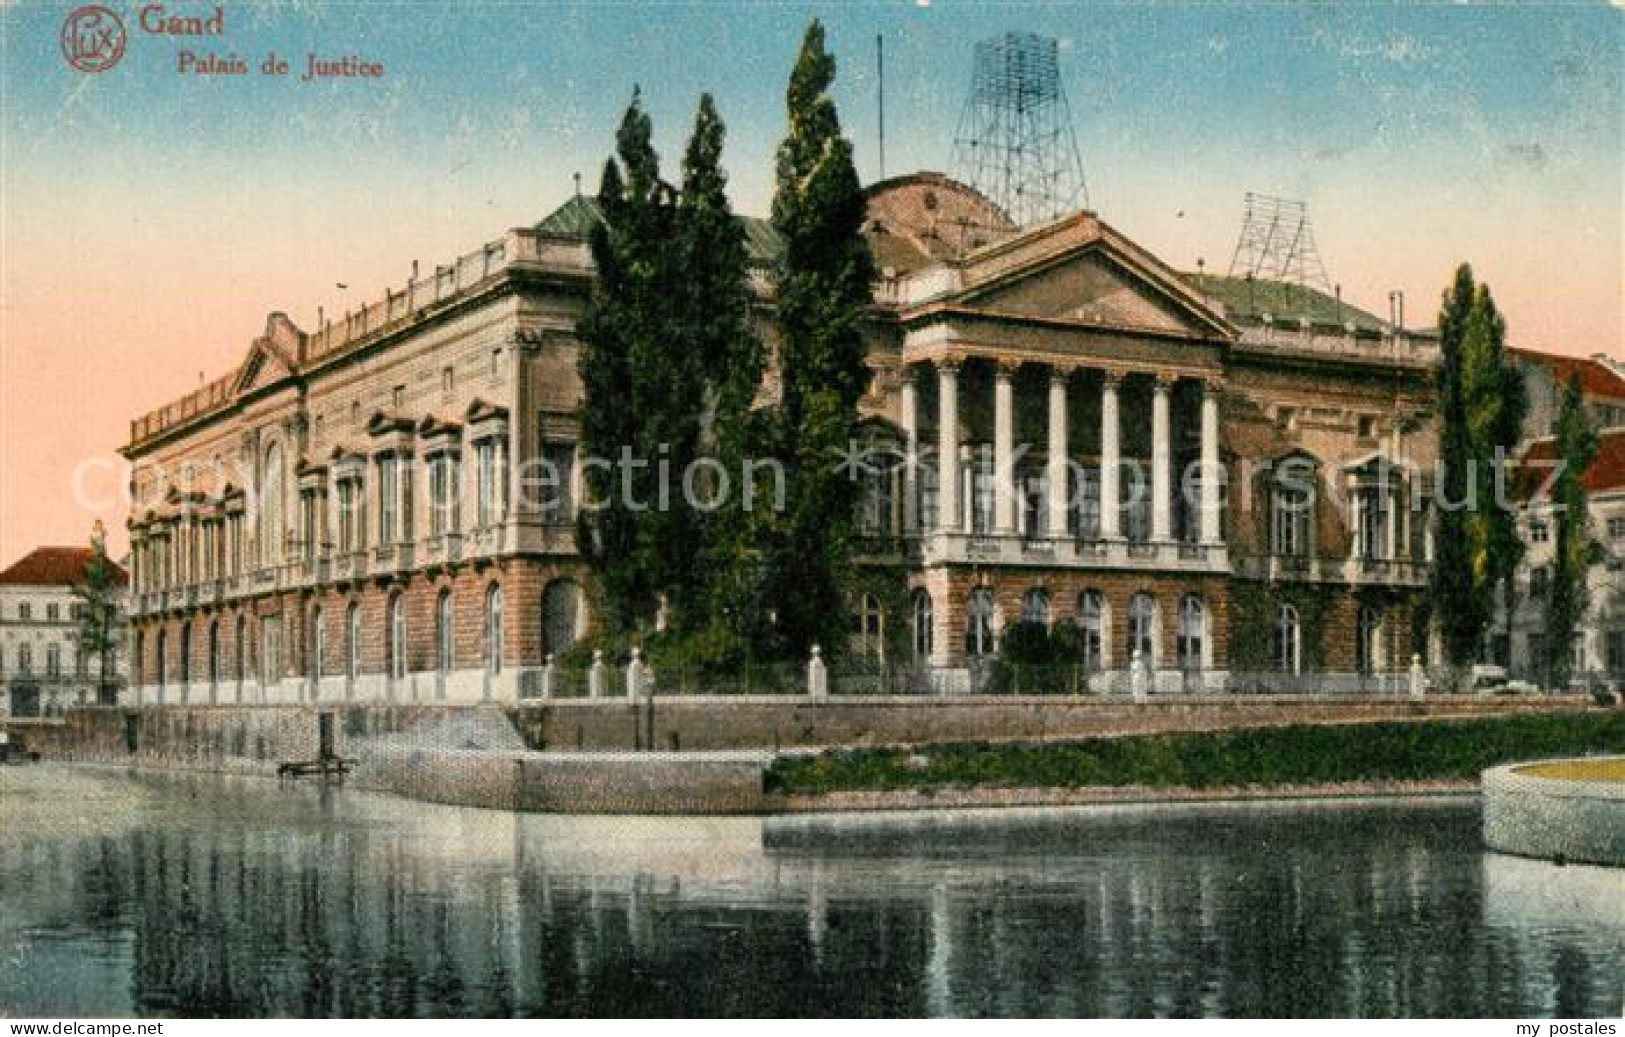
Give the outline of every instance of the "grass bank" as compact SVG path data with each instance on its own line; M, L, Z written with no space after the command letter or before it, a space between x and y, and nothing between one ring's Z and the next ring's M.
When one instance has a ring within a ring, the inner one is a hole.
M897 749L834 750L807 757L781 757L768 772L768 790L791 795L945 787L1077 788L1126 786L1204 788L1317 785L1351 782L1471 780L1489 766L1521 759L1625 752L1625 710L1440 720L1253 728L1035 743L956 743Z

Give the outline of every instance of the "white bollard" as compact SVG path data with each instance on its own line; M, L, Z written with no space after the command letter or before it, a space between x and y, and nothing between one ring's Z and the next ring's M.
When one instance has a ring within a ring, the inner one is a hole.
M1419 654L1413 654L1409 674L1409 687L1410 699L1418 701L1422 700L1425 694L1426 680L1425 672Z
M821 657L821 648L816 644L811 647L811 656L807 668L807 685L810 698L817 699L826 698L828 693L827 668Z
M539 697L544 700L552 698L554 692L555 670L555 656L550 652L546 657L541 674Z
M589 669L588 680L589 697L594 699L604 697L606 676L601 650L594 650L592 663Z
M1134 701L1143 703L1146 699L1148 692L1148 662L1143 658L1140 650L1136 649L1133 654L1131 665L1131 691Z

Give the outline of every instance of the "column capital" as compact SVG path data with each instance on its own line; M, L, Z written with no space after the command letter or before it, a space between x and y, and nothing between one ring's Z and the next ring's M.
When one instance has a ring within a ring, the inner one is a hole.
M1171 390L1176 380L1176 376L1156 371L1153 375L1153 392L1159 395L1167 395Z
M1068 362L1049 362L1049 379L1052 384L1059 382L1063 384L1079 369L1077 364Z
M995 372L997 378L1007 380L1013 377L1020 367L1024 366L1025 360L1006 357L1000 357L995 360Z
M1115 391L1120 388L1125 377L1125 371L1107 368L1102 370L1102 387L1106 390Z
M935 359L934 364L939 373L956 374L966 361L966 356L961 353L945 353Z

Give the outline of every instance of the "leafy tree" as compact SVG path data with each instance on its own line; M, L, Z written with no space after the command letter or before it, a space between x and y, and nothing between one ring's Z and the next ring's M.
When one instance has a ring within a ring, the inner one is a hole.
M602 219L591 232L590 243L597 276L577 330L582 345L577 366L583 383L582 444L586 457L603 462L585 469L591 507L584 507L578 521L578 543L599 580L611 631L645 627L653 617L663 574L652 557L641 510L651 502L656 458L647 448L663 429L663 416L640 408L661 379L643 366L659 362L668 343L666 326L672 254L673 199L659 177L658 159L651 142L652 126L636 91L618 130L616 155L606 162L597 199ZM624 458L642 464L620 466Z
M96 658L98 669L98 704L113 704L116 700L116 682L117 654L125 626L125 619L120 600L120 592L123 582L118 569L107 556L104 529L98 520L94 527L91 539L92 557L85 570L83 581L71 588L80 605L78 624L79 652Z
M765 597L778 617L773 647L786 655L801 656L816 642L838 651L849 630L845 597L856 485L838 461L852 439L859 399L868 378L859 321L870 300L875 265L861 233L866 203L830 90L836 63L826 50L823 27L816 20L808 27L786 91L789 130L779 149L772 219L786 246L777 274L781 400L777 416L778 455L785 466L787 507L766 536Z
M1557 425L1556 446L1560 466L1552 487L1551 504L1555 519L1554 554L1546 611L1545 666L1552 685L1559 688L1567 687L1572 673L1572 645L1589 603L1587 579L1589 569L1600 561L1601 548L1589 535L1587 496L1582 477L1597 455L1598 441L1585 410L1578 376L1571 376L1563 392Z
M1511 578L1523 553L1514 514L1503 491L1511 452L1520 437L1527 404L1522 378L1505 356L1505 326L1487 286L1475 283L1470 266L1462 264L1444 295L1440 316L1441 361L1438 378L1441 423L1438 534L1432 589L1441 620L1445 653L1453 666L1466 666L1477 660L1491 615L1495 586L1500 585L1511 603Z

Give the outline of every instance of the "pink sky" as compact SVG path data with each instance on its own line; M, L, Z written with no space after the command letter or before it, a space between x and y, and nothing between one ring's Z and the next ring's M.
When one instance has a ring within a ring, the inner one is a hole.
M0 27L16 29L7 45L7 88L41 95L0 115L0 566L38 545L82 543L98 517L124 550L123 463L117 456L132 418L235 368L272 309L313 327L318 304L336 315L404 282L413 261L440 263L544 215L568 196L573 171L593 182L627 84L648 72L636 51L596 53L588 64L621 63L617 71L550 75L519 67L482 83L503 96L456 98L469 76L415 80L408 50L386 54L399 73L384 82L313 95L290 110L243 101L264 84L176 84L152 71L150 80L74 78L54 48L55 8L0 4ZM1296 131L1272 124L1267 92L1227 140L1211 113L1171 111L1143 93L1076 100L1094 202L1105 219L1179 268L1226 268L1247 189L1311 199L1321 253L1348 300L1383 315L1389 289L1406 291L1408 324L1428 326L1454 263L1466 259L1493 288L1517 346L1581 355L1625 352L1625 269L1621 254L1618 73L1598 72L1585 34L1555 34L1551 46L1581 55L1522 72L1550 86L1552 117L1538 110L1504 126L1483 105L1410 111L1395 78L1421 56L1451 72L1453 55L1437 53L1455 34L1400 36L1375 49L1350 32L1328 38L1342 87L1388 105L1372 139L1351 139L1347 150L1289 143ZM802 14L762 27L761 61L741 68L682 66L652 95L661 149L671 165L694 94L718 79L739 210L766 213L778 90ZM946 165L947 141L917 137L922 126L953 128L964 72L909 59L907 30L901 30L888 172ZM862 75L845 79L844 109L865 175L872 175ZM1188 32L1219 82L1232 71L1221 61L1257 62L1200 25ZM852 11L832 38L838 53L862 52L876 28ZM983 28L921 22L967 49ZM363 19L357 8L313 7L329 20ZM1166 138L1208 133L1190 157ZM1484 58L1486 91L1494 87L1503 67ZM904 5L895 18L945 18ZM657 33L627 46L660 47Z

